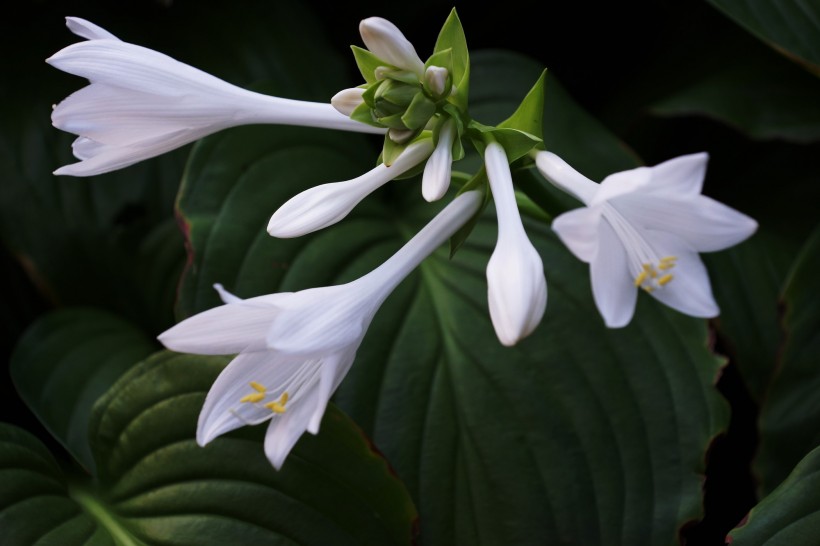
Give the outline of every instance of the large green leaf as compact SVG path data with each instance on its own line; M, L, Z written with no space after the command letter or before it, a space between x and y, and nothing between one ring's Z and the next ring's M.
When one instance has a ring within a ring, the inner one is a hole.
M769 0L710 0L708 1L745 28L783 53L804 65L813 72L820 74L820 7L816 3L797 0L780 0L773 2Z
M754 139L782 139L800 143L820 140L820 84L819 80L773 54L764 50L764 54L733 59L732 64L725 69L694 81L650 106L653 113L666 116L701 115L717 119L734 127Z
M755 507L737 529L733 530L727 538L727 542L735 546L815 546L820 535L820 448L816 448L807 455L778 487Z
M746 386L755 401L761 403L770 384L782 342L780 299L781 291L794 255L781 240L762 230L748 241L724 252L705 254L703 258L709 270L717 302L721 309L721 314L714 322L725 348L738 368Z
M74 456L88 470L94 471L94 463L88 443L88 421L94 403L125 371L157 349L157 344L134 325L111 313L91 308L73 308L53 312L42 317L27 330L19 342L11 360L11 376L21 397L47 428Z
M374 319L352 369L335 399L371 435L410 489L420 510L423 544L647 544L675 544L680 526L699 517L704 454L712 438L725 426L728 413L713 387L720 363L708 350L706 324L668 310L642 295L635 322L624 330L606 330L593 305L586 267L571 256L543 224L529 223L527 229L546 264L550 294L546 320L533 335L512 350L497 342L487 313L484 269L496 239L495 221L488 211L452 262L443 247L393 293ZM192 262L182 286L180 313L184 317L218 303L210 285L219 281L242 297L344 282L363 274L388 257L443 205L423 202L417 179L390 183L360 204L349 217L333 227L300 239L276 241L264 232L266 219L285 199L314 184L355 176L376 155L359 140L314 132L269 128L235 131L210 138L196 148L178 204L191 243ZM557 144L562 134L578 144L603 141L584 154L564 143L571 155L599 169L632 161L610 136L600 132L572 103L561 104L561 93L548 93L548 130ZM490 96L482 88L504 78L474 54L473 98ZM535 77L523 86L522 98L541 72L536 68ZM504 55L489 54L487 61L504 59ZM514 104L499 119L511 115Z
M22 429L0 422L0 477L4 486L0 489L0 532L5 543L11 546L61 544L66 546L79 545L98 546L115 544L111 537L99 528L92 517L68 496L68 483L60 467L46 448L31 434Z
M416 512L402 484L360 430L337 409L329 407L317 436L307 435L299 442L280 472L274 470L264 455L261 439L265 426L242 430L216 440L206 448L197 447L193 434L205 394L228 359L221 357L196 357L162 351L132 369L97 404L89 429L100 480L94 484L74 479L65 484L43 448L13 428L0 439L0 471L13 487L5 488L0 505L0 524L4 537L59 537L61 545L87 544L204 545L242 544L359 545L410 544L415 534ZM54 508L44 517L34 511Z
M817 281L820 276L820 229L817 229L804 247L791 272L783 294L785 343L783 347L778 368L760 416L761 445L756 463L756 469L762 477L763 490L770 491L785 478L791 470L807 453L820 444L820 401L817 396L820 385L820 315L817 311L817 303L820 299L820 285Z

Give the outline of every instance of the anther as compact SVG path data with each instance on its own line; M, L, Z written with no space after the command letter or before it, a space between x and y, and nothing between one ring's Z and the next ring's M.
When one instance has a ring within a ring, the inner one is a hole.
M278 402L277 403L276 401L265 404L265 407L271 410L272 412L282 414L280 413L285 413L286 409L284 405Z
M263 393L267 390L264 386L257 382L252 381L250 384L251 387L258 392Z
M673 274L666 274L658 279L657 283L659 284L657 285L663 286L670 282L673 278Z
M245 403L255 403L259 402L265 398L265 393L253 393L245 396L240 399L240 402Z

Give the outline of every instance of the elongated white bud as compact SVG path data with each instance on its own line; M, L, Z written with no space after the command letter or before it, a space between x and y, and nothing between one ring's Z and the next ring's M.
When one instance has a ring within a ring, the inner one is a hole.
M348 88L340 91L331 98L331 105L338 111L346 116L350 116L354 110L364 102L362 96L365 90L361 88Z
M396 67L416 73L420 79L424 76L424 64L419 57L413 46L396 26L388 20L378 17L371 17L361 21L359 28L363 40L369 51L381 59Z
M387 182L406 172L426 159L431 153L433 148L431 139L424 139L407 147L389 168L383 164L356 178L346 181L325 184L311 188L295 196L284 204L273 214L268 225L268 231L270 235L281 238L291 238L310 233L331 225L343 219L362 199Z
M439 136L439 141L433 153L426 163L422 181L422 194L425 200L432 202L437 200L444 196L450 184L452 160L452 149L455 133L455 123L452 119L445 122Z
M546 308L547 290L542 261L539 254L527 237L516 205L510 171L505 151L500 144L494 142L487 145L485 152L485 163L498 217L499 236L496 247L487 266L488 300L492 322L497 335L503 345L512 346L532 332L540 322Z

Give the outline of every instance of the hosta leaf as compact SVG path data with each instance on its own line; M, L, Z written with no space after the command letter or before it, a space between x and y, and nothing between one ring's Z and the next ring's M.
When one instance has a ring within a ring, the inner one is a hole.
M681 526L699 516L704 456L711 439L726 425L727 413L713 386L721 362L708 351L705 322L681 316L643 295L631 327L607 331L592 302L587 267L577 262L542 223L530 222L526 226L547 267L550 295L545 322L515 349L503 348L496 339L487 313L484 269L497 235L491 207L451 262L444 247L399 286L374 319L352 369L335 399L374 439L417 501L423 544L541 544L547 541L571 544L675 544ZM348 178L377 154L359 140L289 130L287 140L275 130L247 130L212 137L196 149L179 203L191 244L193 264L185 276L179 313L183 317L217 304L210 285L220 281L243 297L344 282L365 273L388 257L443 205L422 202L418 180L391 182L361 203L348 218L329 229L294 240L271 240L263 231L268 216L287 198L318 183ZM545 133L572 158L583 158L580 170L594 164L591 176L634 161L612 137L595 131L599 126L576 112L560 112L560 93L551 107L548 81ZM516 110L494 104L482 85L526 80L521 98L542 72L536 65L533 79L516 72L514 66L533 67L534 62L509 63L505 54L474 55L474 97L486 97L478 110L504 118Z
M778 487L760 502L727 538L727 542L733 546L814 546L820 533L820 448L816 448L807 455Z
M776 2L765 0L708 0L714 5L739 24L789 57L801 63L816 74L820 74L820 11L820 7L816 3L797 0L780 0Z
M110 535L101 530L92 517L83 512L82 508L69 497L69 485L60 467L49 452L36 437L21 429L5 423L0 423L0 477L4 486L0 489L0 532L5 543L11 546L41 544L81 545L98 546L115 544Z
M790 471L807 453L820 444L820 402L816 394L820 384L820 370L818 366L820 351L820 316L815 305L820 297L820 285L817 281L820 276L820 228L810 237L794 264L783 293L783 328L785 339L775 376L761 411L760 420L761 445L756 462L757 471L763 477L763 490L769 491L786 478Z
M700 115L719 120L741 131L753 139L765 140L778 139L801 143L820 141L820 103L816 100L820 90L820 80L770 52L735 61L733 65L695 81L652 105L651 110L654 114L666 116Z
M281 471L275 471L263 454L262 441L264 427L246 429L216 440L204 449L193 440L196 420L208 389L228 359L221 357L195 357L162 351L134 368L98 402L89 428L100 480L94 485L77 478L64 478L43 447L16 429L0 428L0 472L5 484L0 502L0 529L5 537L44 537L37 544L58 543L62 546L88 544L171 545L266 544L311 545L410 544L415 534L416 512L404 489L382 457L349 419L332 406L328 409L317 436L307 435L296 447ZM31 544L35 541L22 541L9 544Z
M780 325L780 294L794 255L781 240L765 231L760 231L753 238L727 251L706 254L702 257L709 270L717 302L722 313L714 322L730 356L738 368L746 386L754 400L760 403L764 398L774 372L782 341L782 333Z
M11 376L21 397L53 435L62 443L87 470L94 471L94 464L88 444L88 421L94 403L125 371L157 349L157 343L132 324L108 312L91 308L71 308L52 312L42 317L29 328L19 342L11 360Z

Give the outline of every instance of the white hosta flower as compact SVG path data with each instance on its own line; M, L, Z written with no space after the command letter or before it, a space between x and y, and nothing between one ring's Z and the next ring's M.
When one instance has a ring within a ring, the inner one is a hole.
M282 205L272 216L267 228L270 235L281 238L289 238L301 236L334 224L344 218L365 197L389 181L403 174L419 164L429 157L433 150L432 140L428 138L414 143L407 147L389 168L383 164L356 178L346 181L323 184L301 192Z
M425 200L432 202L437 200L444 196L450 184L452 163L453 158L452 149L456 134L454 120L449 120L444 123L439 136L439 141L425 166L422 179L422 193Z
M359 28L363 40L369 51L379 58L398 68L414 72L422 81L425 70L424 64L416 52L412 44L392 22L379 17L371 17L361 21Z
M743 241L755 232L758 224L746 215L701 194L708 155L704 153L681 156L650 168L642 167L613 174L597 184L585 177L552 152L539 152L536 156L537 168L554 184L578 198L587 206L560 215L553 222L553 230L579 259L590 264L591 282L595 302L607 326L615 328L627 325L634 314L638 287L643 289L661 302L688 315L706 318L718 315L719 309L713 297L707 272L698 253L721 250Z
M372 272L348 284L256 297L243 300L226 292L217 286L225 304L186 319L159 336L159 340L169 349L198 354L238 354L221 373L207 395L197 426L197 442L203 446L222 434L245 425L270 421L265 440L265 453L275 468L280 468L291 449L305 431L316 434L329 399L348 371L372 318L384 300L409 272L446 240L477 211L482 197L476 192L468 192L456 198L397 253Z
M97 26L78 18L67 18L67 25L72 32L89 40L70 45L49 58L47 62L59 69L88 79L91 83L59 103L51 113L54 127L79 135L73 146L74 155L82 161L58 169L55 174L86 176L112 171L161 154L223 129L239 125L265 123L318 127L361 132L381 133L385 131L353 121L328 104L285 99L244 90L153 50L124 42Z
M512 346L531 333L540 322L545 311L547 299L547 289L542 260L525 233L515 200L511 174L505 151L500 144L492 142L485 148L485 164L497 213L498 227L498 238L496 246L487 266L488 300L491 319L499 340L506 346Z

